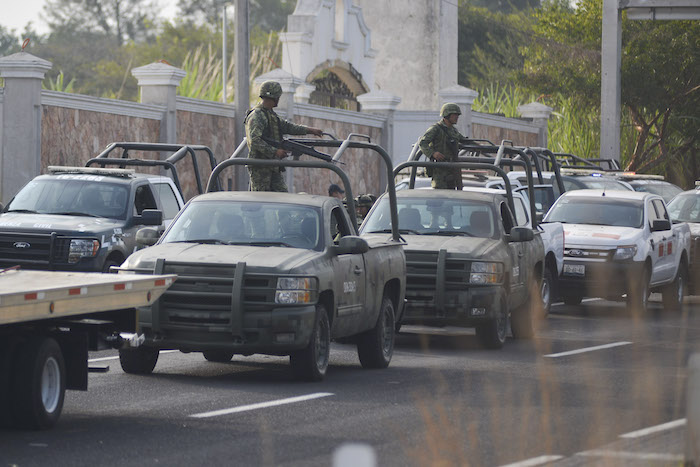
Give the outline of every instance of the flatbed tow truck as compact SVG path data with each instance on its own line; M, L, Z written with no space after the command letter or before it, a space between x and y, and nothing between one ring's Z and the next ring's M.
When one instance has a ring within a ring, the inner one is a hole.
M0 427L11 428L48 429L56 423L61 413L66 389L88 390L88 351L140 345L139 335L135 334L138 307L150 305L175 281L176 275L125 275L73 272L23 270L16 268L0 269Z

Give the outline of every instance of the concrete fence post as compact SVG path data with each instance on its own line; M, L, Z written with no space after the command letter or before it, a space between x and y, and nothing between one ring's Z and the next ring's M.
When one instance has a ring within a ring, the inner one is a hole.
M517 111L525 118L531 119L539 128L537 147L547 148L547 124L553 110L552 108L537 102L531 102L531 103L518 106Z
M685 465L688 466L696 466L700 465L700 353L691 354L688 365L686 397Z
M41 101L42 81L47 71L51 69L52 63L25 52L22 52L0 58L0 77L4 79L2 111L0 118L0 202L5 204L30 180L41 172L41 130L42 110Z
M176 103L177 88L182 80L186 75L185 71L163 62L156 62L132 70L132 75L137 79L140 90L140 102L146 104L155 104L165 106L165 111L161 124L159 142L173 144L177 143L177 126Z
M382 137L379 143L387 152L392 157L394 165L403 162L395 159L393 144L394 138L394 121L397 108L401 102L401 98L383 91L372 91L372 92L359 95L357 99L361 106L362 112L367 113L384 116L385 120L382 130ZM383 190L387 183L383 162L380 168L380 192Z

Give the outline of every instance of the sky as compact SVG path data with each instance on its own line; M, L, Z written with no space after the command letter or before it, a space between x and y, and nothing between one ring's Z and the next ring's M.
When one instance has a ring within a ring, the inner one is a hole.
M17 2L11 7L6 7L12 0L0 0L0 4L6 5L0 8L0 25L8 29L14 29L16 34L20 34L24 30L27 23L31 21L35 30L40 34L48 33L48 27L44 21L40 16L43 11L43 7L47 0L24 0ZM173 17L176 9L177 0L158 0L158 3L163 6L161 14L165 17Z

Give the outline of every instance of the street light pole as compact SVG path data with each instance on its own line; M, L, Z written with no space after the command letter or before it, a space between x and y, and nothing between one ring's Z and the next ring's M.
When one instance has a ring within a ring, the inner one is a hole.
M244 120L250 104L250 93L249 84L250 76L249 27L249 0L235 0L235 14L236 24L235 47L235 93L234 97L235 105L235 127L236 145L240 143L245 136L245 131ZM236 173L236 188L238 191L247 189L248 183L248 178L245 170L237 168Z

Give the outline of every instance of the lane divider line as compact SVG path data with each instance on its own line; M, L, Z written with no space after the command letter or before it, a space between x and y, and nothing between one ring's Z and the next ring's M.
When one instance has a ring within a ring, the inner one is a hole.
M113 360L118 360L120 356L116 355L118 356L105 357L90 359L89 358L88 363L104 361ZM178 350L161 350L159 353L161 354L179 352Z
M588 352L605 349L632 344L632 342L626 341L617 342L603 345L590 347L569 351L551 354L544 355L544 357L554 358L578 354Z
M500 467L534 467L542 465L563 459L563 456L559 455L544 455L537 457L505 465Z
M265 408L306 401L324 397L333 396L334 393L321 392L300 396L252 404L207 412L199 413L188 416L194 418L208 418L217 416L226 415Z
M576 453L575 456L590 457L597 457L612 458L634 460L656 461L673 462L677 462L685 460L683 455L664 453L637 452L625 451L601 450L593 450Z
M686 419L684 418L673 421L639 430L627 433L619 436L622 438L630 439L643 437L651 434L671 429L682 426L686 425Z

